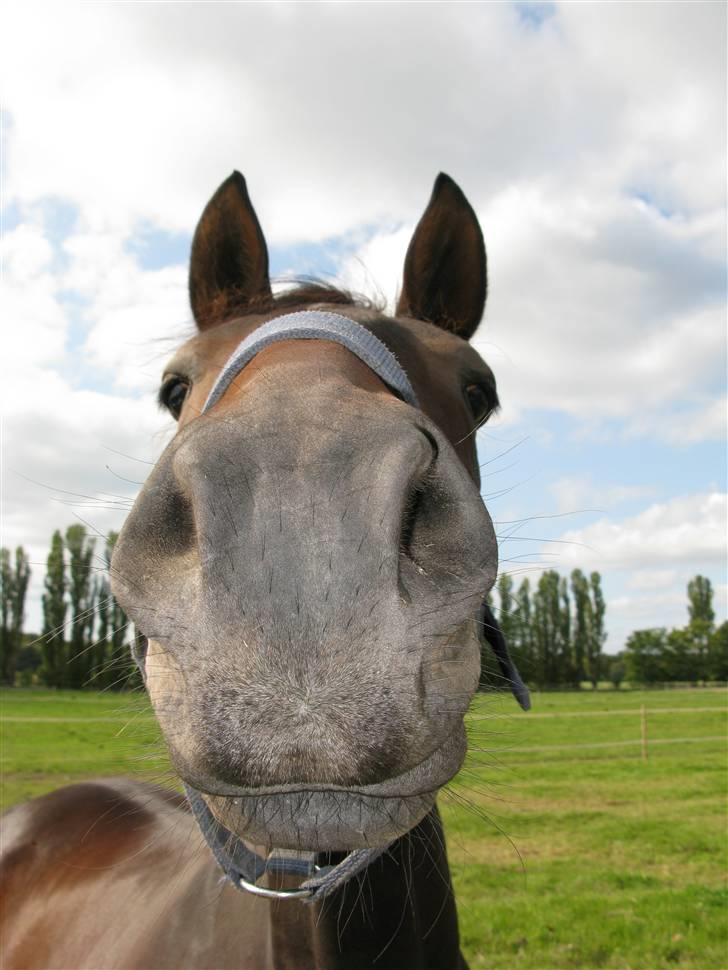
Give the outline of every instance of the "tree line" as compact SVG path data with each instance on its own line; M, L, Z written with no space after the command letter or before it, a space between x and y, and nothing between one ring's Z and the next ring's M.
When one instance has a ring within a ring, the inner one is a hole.
M43 627L41 635L32 639L23 634L25 603L31 571L27 556L22 547L18 547L13 558L9 549L0 549L0 676L4 684L14 684L17 672L34 671L41 682L50 687L77 689L86 687L120 689L137 686L141 680L129 653L129 639L134 633L128 618L112 595L109 580L111 557L118 534L112 531L105 539L100 556L96 551L96 539L80 524L73 524L63 533L57 529L53 534L46 563L42 604Z
M526 577L516 589L511 575L502 574L488 599L524 679L534 687L578 687L587 680L595 688L599 681L609 680L617 688L624 680L632 684L728 682L728 621L716 627L712 584L707 577L696 575L687 585L688 625L677 629L655 628L634 631L627 640L622 652L607 656L601 652L606 639L605 620L606 609L598 571L586 575L576 568L567 579L554 570L543 572L534 587ZM484 687L492 683L493 663L485 649L483 653Z
M625 644L625 649L617 660L621 665L621 675L630 681L639 683L728 681L728 620L716 627L712 584L708 578L698 575L690 581L687 588L688 606L688 622L685 627L672 629L654 628L639 630L632 633Z
M606 607L598 571L586 575L576 568L567 579L554 570L544 571L533 588L530 579L524 577L517 589L510 574L502 573L488 599L524 680L536 687L570 686L579 687L583 681L590 681L594 687L603 676L605 665L602 649L606 639L605 619ZM483 667L486 671L493 666L484 654Z

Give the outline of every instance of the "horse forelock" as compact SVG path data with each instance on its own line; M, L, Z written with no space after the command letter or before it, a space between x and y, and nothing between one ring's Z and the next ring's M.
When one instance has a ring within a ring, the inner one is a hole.
M203 330L215 326L235 317L243 317L256 314L262 314L284 309L303 309L320 304L353 307L382 313L387 302L383 299L374 299L312 277L301 277L293 279L287 278L280 283L287 288L271 294L260 294L251 298L240 289L232 288L219 294L204 321Z

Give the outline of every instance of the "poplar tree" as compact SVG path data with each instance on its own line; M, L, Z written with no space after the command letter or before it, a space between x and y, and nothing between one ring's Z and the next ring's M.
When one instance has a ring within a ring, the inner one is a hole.
M98 583L96 603L97 619L96 635L97 639L93 667L91 674L95 686L104 687L108 681L108 671L110 647L109 643L111 604L111 596L109 583L107 577L103 576Z
M571 608L568 590L568 582L566 578L560 578L559 583L558 644L557 667L557 683L569 682L578 687L580 682L579 674L574 664L571 636Z
M12 634L11 605L13 593L13 579L9 549L3 547L0 551L0 669L3 681L7 682L5 678L5 671L8 666L8 659L12 653Z
M516 595L517 608L515 615L517 622L517 630L516 639L518 651L518 663L523 676L531 680L535 675L536 669L534 649L533 621L530 583L528 578L524 578L518 588Z
M109 602L109 653L107 681L109 685L124 689L131 678L136 684L138 675L137 669L130 655L130 648L126 641L129 624L128 617L111 594L110 585L108 594L111 598ZM112 531L108 534L105 552L107 571L111 573L111 561L114 548L119 536L117 532ZM129 674L125 679L124 673Z
M533 629L536 658L536 679L540 685L556 685L559 681L559 659L562 652L561 648L563 625L560 606L560 586L558 573L552 569L541 574L533 599Z
M63 537L57 529L52 536L51 545L47 560L44 584L45 591L42 598L43 622L43 635L42 648L43 660L42 675L47 685L58 687L63 685L66 679L64 632L67 606L65 596L67 585L65 566Z
M498 577L497 588L499 600L498 621L507 644L511 647L516 647L518 621L516 617L516 604L513 593L513 581L510 575L503 573Z
M591 635L588 641L588 647L586 659L586 672L595 689L601 673L602 659L602 649L606 639L605 620L606 606L601 586L601 578L599 573L595 571L590 574L590 583L592 599L592 622Z
M69 592L71 611L71 635L68 662L68 685L77 689L86 685L91 662L88 655L92 642L89 636L89 615L93 619L95 612L94 608L91 569L95 540L89 537L84 526L80 524L69 526L66 532L66 544L69 554Z
M691 643L691 652L693 656L693 671L689 679L695 681L707 679L709 666L708 659L711 639L714 629L715 613L713 607L713 590L711 582L708 578L698 574L688 584L687 588L689 621L686 633Z
M2 676L3 683L14 684L17 658L20 650L25 616L25 603L31 572L27 556L22 546L18 546L15 552L15 562L11 577L10 588L10 614L9 619L10 633L7 648L3 653Z
M579 569L574 569L571 574L571 585L575 609L573 639L573 652L574 662L580 681L587 676L587 658L589 654L589 641L592 634L593 620L593 611L591 602L589 582L583 572Z
M712 626L715 619L715 614L712 603L713 599L713 590L711 580L701 575L696 575L688 584L687 590L688 596L688 610L690 623L704 622Z

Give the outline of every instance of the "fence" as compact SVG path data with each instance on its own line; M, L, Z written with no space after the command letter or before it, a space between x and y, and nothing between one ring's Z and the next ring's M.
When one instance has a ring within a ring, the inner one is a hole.
M698 707L652 707L642 704L636 707L613 710L579 711L572 710L543 712L531 711L524 715L513 715L518 721L529 722L540 720L555 721L565 721L577 718L593 719L617 717L634 718L634 737L611 740L587 740L575 742L519 745L502 745L496 750L500 755L507 756L518 754L546 754L550 752L582 752L615 750L615 756L617 751L631 748L638 749L642 762L649 761L651 748L682 744L703 744L721 742L728 744L728 733L662 737L658 735L653 736L650 729L650 719L663 715L719 715L728 716L728 706L713 705ZM475 720L491 720L488 715L475 715Z

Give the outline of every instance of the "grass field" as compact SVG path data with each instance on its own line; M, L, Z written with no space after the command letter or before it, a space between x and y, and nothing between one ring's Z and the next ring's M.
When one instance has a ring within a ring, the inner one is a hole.
M535 696L533 712L523 715L505 695L479 695L469 718L471 753L462 772L440 798L456 889L464 950L472 968L615 968L653 970L676 967L704 970L728 968L726 862L726 748L727 696L725 691L682 690L658 692L549 693ZM81 778L123 773L175 783L145 697L14 689L2 693L2 807ZM642 760L641 705L647 709L648 759Z

